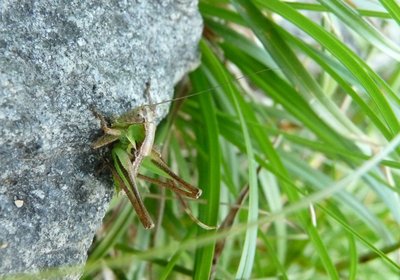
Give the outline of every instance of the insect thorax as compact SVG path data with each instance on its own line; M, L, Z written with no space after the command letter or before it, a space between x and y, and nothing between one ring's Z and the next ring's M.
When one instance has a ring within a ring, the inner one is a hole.
M154 118L154 106L144 105L139 107L138 107L124 114L117 119L116 119L115 123L120 124L136 124L140 123L153 122Z

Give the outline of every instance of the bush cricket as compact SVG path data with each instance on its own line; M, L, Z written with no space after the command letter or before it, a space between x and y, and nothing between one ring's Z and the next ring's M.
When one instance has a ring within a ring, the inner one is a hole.
M109 126L103 116L93 109L93 111L96 117L100 119L102 129L105 134L95 141L92 145L94 150L113 143L112 156L114 165L111 169L115 184L123 189L134 208L141 222L145 229L150 229L155 226L142 200L137 187L136 179L139 178L166 188L169 188L177 194L180 201L183 205L190 218L204 228L208 229L212 228L203 224L195 218L188 212L188 208L181 196L185 196L194 199L200 198L201 190L185 181L177 175L169 168L160 155L153 147L156 128L156 124L154 118L155 105L143 105L125 114L118 118ZM168 179L164 181L145 176L139 173L139 168L143 165L148 169L164 176ZM149 97L150 83L146 84L145 94Z
M172 190L177 196L185 211L193 221L203 228L208 230L216 228L206 225L193 216L182 196L193 199L198 199L201 194L201 190L193 186L178 176L169 168L160 155L153 147L156 129L155 116L155 106L165 102L171 102L171 100L155 104L152 104L150 94L150 81L145 85L145 94L149 102L149 105L143 105L119 117L109 127L104 117L95 110L92 111L100 121L104 134L91 145L95 150L113 143L112 153L113 165L109 164L116 186L123 189L138 215L140 221L146 229L150 229L155 226L147 210L144 205L137 187L136 178L141 179ZM167 179L164 181L145 176L139 173L140 166L144 166L149 170ZM221 86L221 84L213 88L195 93L188 96L175 98L175 101L209 92ZM252 73L257 75L263 72L272 70L267 68ZM239 80L247 76L242 76L235 79Z

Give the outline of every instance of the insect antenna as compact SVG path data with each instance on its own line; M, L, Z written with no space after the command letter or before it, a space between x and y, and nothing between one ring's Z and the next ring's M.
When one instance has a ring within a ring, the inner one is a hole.
M217 85L207 89L199 91L195 93L179 97L174 98L169 100L162 101L155 103L151 103L143 105L144 106L156 106L181 100L183 100L203 94L212 92L229 84L231 82L227 82L227 83ZM258 75L265 72L273 71L275 69L269 68L267 68L256 71L249 75L243 75L232 79L235 81L238 81L243 79L248 78L254 75Z

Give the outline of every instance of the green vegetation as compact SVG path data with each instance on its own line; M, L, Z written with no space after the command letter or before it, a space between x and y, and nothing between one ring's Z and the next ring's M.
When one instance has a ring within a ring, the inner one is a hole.
M370 19L378 20L381 29L389 22L400 24L400 7L395 0L381 0L370 8L349 6L346 0L319 0L317 4L292 3L276 0L237 0L233 1L201 1L200 6L205 22L204 35L200 45L202 65L190 75L190 81L179 84L176 92L193 96L173 102L170 116L159 126L156 140L170 166L187 181L202 188L203 194L199 200L188 201L195 217L209 225L220 225L220 230L208 231L201 228L186 215L174 194L152 185L149 192L142 192L146 206L157 226L151 231L143 229L126 197L116 197L90 254L85 278L101 277L102 273L112 271L118 279L208 279L211 275L217 279L246 279L266 277L273 279L395 279L400 273L400 248L399 237L400 211L399 164L400 47L371 25ZM338 24L355 37L352 48L343 42ZM286 20L308 35L296 36L282 26ZM370 60L379 54L390 59L384 67L373 64ZM318 19L313 21L303 11L307 11Z

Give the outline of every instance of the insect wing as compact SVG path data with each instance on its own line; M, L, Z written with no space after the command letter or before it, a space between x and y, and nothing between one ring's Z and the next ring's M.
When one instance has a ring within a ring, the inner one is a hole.
M119 147L114 147L112 153L114 161L114 165L116 170L116 174L114 174L114 178L117 180L118 184L125 192L127 196L135 210L139 218L145 229L150 229L154 227L154 224L142 200L137 187L136 182L129 172L131 163L129 155L126 151Z

